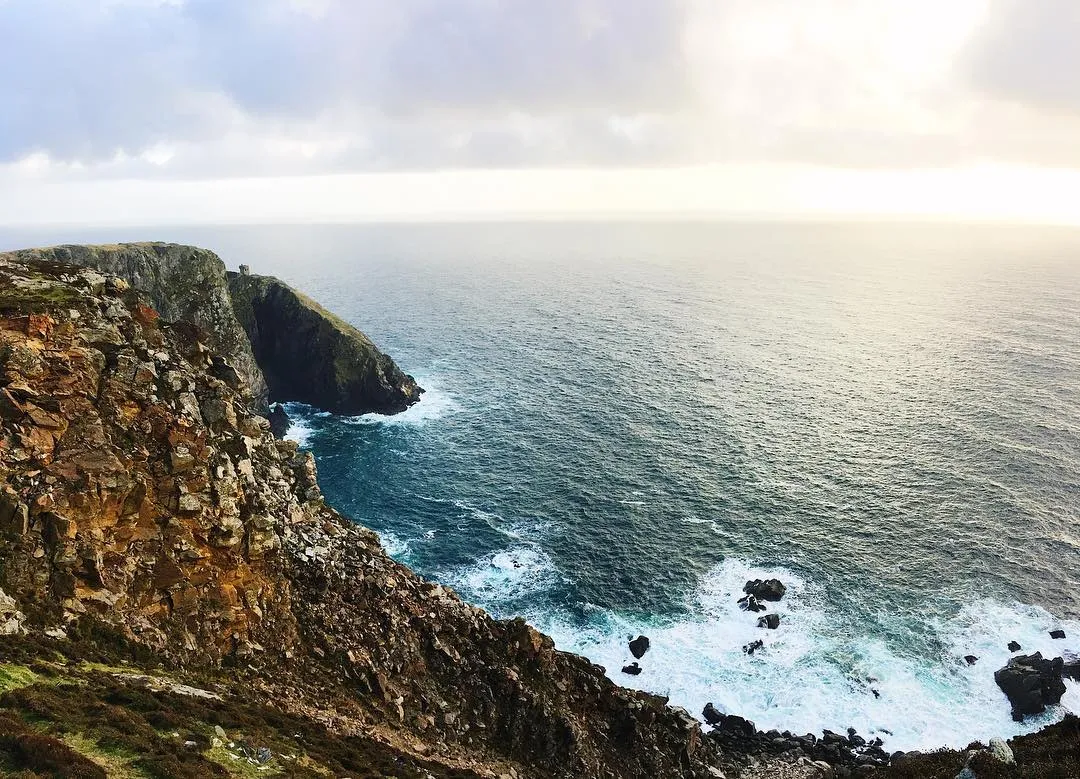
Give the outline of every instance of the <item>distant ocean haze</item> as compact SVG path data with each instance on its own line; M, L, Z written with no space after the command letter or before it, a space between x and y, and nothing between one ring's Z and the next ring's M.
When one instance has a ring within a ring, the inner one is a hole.
M650 223L575 223L220 227L0 233L2 248L66 241L174 240L213 248L230 264L281 277L365 331L428 391L421 403L399 416L344 418L293 405L294 434L315 452L324 493L333 505L380 532L392 554L501 616L525 615L566 649L587 654L621 683L662 693L697 714L707 701L769 727L804 732L853 727L895 749L952 745L1035 729L1061 712L1016 726L993 679L1011 640L1053 656L1080 646L1080 231L1062 228L950 225ZM765 630L734 604L746 579L774 575L789 585L778 630ZM640 632L653 639L638 677L618 672L631 658L625 641ZM1080 693L1071 684L1062 703L1080 710ZM760 637L765 649L748 656L741 647ZM1060 626L1068 639L1048 638Z

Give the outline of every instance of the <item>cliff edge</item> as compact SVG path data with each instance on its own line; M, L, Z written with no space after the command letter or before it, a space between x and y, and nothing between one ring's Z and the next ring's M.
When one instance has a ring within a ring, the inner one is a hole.
M324 504L311 455L273 437L233 373L224 370L203 329L183 321L167 322L122 280L29 252L0 257L0 770L33 769L31 776L225 776L244 760L283 776L458 777L716 777L717 748L688 713L668 706L664 698L618 687L587 659L563 652L522 620L496 620L388 557L374 535Z
M188 321L206 330L208 346L231 363L246 383L246 391L256 408L266 408L269 399L267 386L246 334L234 315L228 289L224 262L213 252L195 247L166 243L126 243L110 245L69 245L21 250L10 254L13 259L63 263L93 268L103 273L123 279L147 296L147 301L167 322Z

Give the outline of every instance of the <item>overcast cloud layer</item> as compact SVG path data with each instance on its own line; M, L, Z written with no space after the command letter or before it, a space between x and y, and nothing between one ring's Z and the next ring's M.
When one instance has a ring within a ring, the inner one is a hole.
M473 167L634 166L773 161L871 168L945 166L981 161L1080 167L1080 2L1066 0L649 0L0 0L0 166L73 177L168 176L191 178Z

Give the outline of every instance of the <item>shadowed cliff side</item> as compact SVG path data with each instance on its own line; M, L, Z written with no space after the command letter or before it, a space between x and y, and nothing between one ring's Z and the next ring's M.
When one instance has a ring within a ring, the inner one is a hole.
M26 260L36 259L94 268L104 273L121 278L146 295L148 301L166 322L187 321L195 324L207 332L208 347L229 361L246 383L248 395L257 409L266 409L268 399L266 383L246 335L233 313L222 260L214 252L185 245L152 242L108 245L69 245L23 250L11 253L11 257Z
M338 414L358 414L371 412L390 414L402 411L419 400L423 390L361 332L305 296L273 277L229 272L228 278L229 289L236 316L246 332L274 400L303 402Z

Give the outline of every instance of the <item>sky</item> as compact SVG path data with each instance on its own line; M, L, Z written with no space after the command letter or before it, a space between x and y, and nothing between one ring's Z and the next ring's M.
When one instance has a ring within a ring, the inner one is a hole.
M0 0L0 224L118 224L705 215L763 217L907 216L1080 224L1080 3L1075 0L371 0Z

